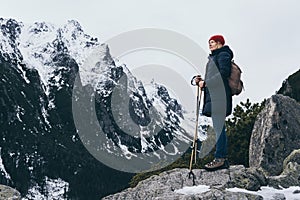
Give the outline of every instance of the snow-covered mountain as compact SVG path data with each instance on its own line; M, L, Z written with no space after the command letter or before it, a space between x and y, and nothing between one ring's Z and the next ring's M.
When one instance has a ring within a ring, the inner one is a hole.
M121 189L127 186L132 174L128 172L153 169L163 166L179 157L189 146L190 140L188 128L191 124L183 123L190 113L185 113L183 108L178 101L170 96L167 89L158 83L153 82L150 87L145 88L142 82L133 76L126 65L115 59L110 55L108 46L99 42L98 39L85 34L78 22L72 20L60 27L50 23L40 22L29 25L14 20L0 18L1 29L0 36L0 130L2 137L0 144L1 150L1 183L17 188L26 199L57 198L62 199L73 198L100 197ZM143 163L139 167L134 163Z

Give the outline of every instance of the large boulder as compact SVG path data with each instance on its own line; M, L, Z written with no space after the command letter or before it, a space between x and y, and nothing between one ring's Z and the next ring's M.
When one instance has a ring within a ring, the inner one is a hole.
M266 101L265 107L257 117L252 133L249 152L249 163L250 167L262 168L266 175L273 176L281 174L283 170L283 162L291 153L294 149L300 149L300 104L293 99L289 97L281 95L274 95Z

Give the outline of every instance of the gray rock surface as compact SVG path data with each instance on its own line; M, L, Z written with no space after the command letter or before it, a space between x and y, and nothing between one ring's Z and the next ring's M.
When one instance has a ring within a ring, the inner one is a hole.
M219 170L214 172L208 172L202 169L194 169L193 172L196 176L195 183L197 185L206 185L210 186L210 190L206 192L192 195L186 195L174 192L179 189L181 189L185 186L193 186L193 180L188 178L189 169L176 169L161 173L162 174L153 176L141 182L134 188L130 188L116 194L103 198L106 200L115 200L128 199L132 200L139 199L153 199L157 200L176 199L187 199L185 200L199 199L262 199L260 196L226 191L225 188L237 187L252 190L257 189L261 186L266 184L266 179L260 171L255 169L247 169L242 166L231 166L230 169Z
M287 167L288 163L293 162L295 162L300 165L300 149L294 149L296 150L292 151L292 153L285 159L283 163L283 167L286 168L286 165Z
M293 150L300 149L300 104L289 97L281 95L274 95L269 99L267 101L265 107L258 116L254 126L251 138L249 153L249 163L250 167L262 168L267 175L273 176L281 174L283 170L283 161Z
M300 152L299 150L295 150L284 160L283 165L284 169L282 173L281 174L277 176L273 176L267 177L268 183L268 185L273 186L271 187L278 188L282 187L286 188L290 186L300 186L300 162L299 157Z
M20 192L19 192L16 190L8 186L4 185L0 185L0 199L3 200L21 200L21 197Z

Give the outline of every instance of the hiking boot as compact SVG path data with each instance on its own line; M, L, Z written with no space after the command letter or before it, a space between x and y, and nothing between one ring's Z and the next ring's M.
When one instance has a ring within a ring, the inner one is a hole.
M227 159L223 158L215 158L213 161L205 165L204 168L208 171L214 171L220 169L228 169L229 167L229 163Z

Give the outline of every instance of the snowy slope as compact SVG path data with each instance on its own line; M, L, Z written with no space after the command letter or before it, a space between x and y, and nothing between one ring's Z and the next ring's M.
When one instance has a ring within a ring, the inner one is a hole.
M112 92L112 88L108 88L107 85L119 85L116 81L117 76L113 74L113 68L117 71L121 69L126 75L127 79L127 91L130 97L136 105L144 104L146 110L153 106L160 118L156 118L158 125L163 126L163 120L169 117L170 123L181 123L180 125L185 131L185 133L175 129L175 134L179 139L188 143L193 133L195 116L191 113L184 113L184 108L176 106L178 102L170 97L167 90L159 95L159 90L164 90L163 87L156 83L153 83L145 89L143 83L135 78L125 64L113 59L109 52L109 47L105 44L101 44L98 40L84 33L79 23L73 20L69 20L65 25L61 27L51 24L43 22L38 22L32 25L22 25L22 30L19 38L20 44L18 46L23 57L23 61L27 66L37 69L45 89L45 93L49 96L50 86L56 86L58 91L65 82L60 75L60 73L54 73L58 70L64 70L64 66L58 66L53 63L53 59L58 52L63 52L68 54L75 60L79 67L80 80L83 86L90 85L104 97L109 96ZM152 127L147 129L140 127L141 131L141 144L144 149L152 145L144 138L151 134L149 129L156 129ZM133 111L141 118L145 117L140 107L136 106ZM212 124L203 117L200 118L201 124ZM203 139L206 137L203 134L202 126L199 127L200 132L199 136ZM54 107L50 98L49 103L49 108ZM125 155L128 150L127 148L123 148ZM173 104L174 109L170 109L171 104ZM172 148L176 149L175 144ZM183 152L176 152L181 154Z
M4 154L1 170L5 172L5 177L13 182L18 182L20 177L11 176L10 170L17 169L22 166L30 178L34 179L29 181L27 198L44 198L55 193L61 195L63 190L73 190L69 178L73 181L78 180L59 175L64 166L49 177L45 168L51 165L49 159L60 159L60 155L55 154L60 153L77 152L81 146L78 126L74 126L71 100L73 88L78 77L80 81L80 91L87 92L91 87L96 102L96 114L102 127L105 138L99 142L89 137L87 141L97 145L96 149L104 149L107 155L114 155L113 159L123 159L130 164L135 158L137 163L149 161L151 165L156 165L157 160L163 162L172 157L171 161L183 154L190 145L194 129L195 113L185 113L185 109L177 100L172 97L164 86L154 82L146 86L131 73L129 68L111 55L108 46L98 41L98 39L85 34L78 22L71 20L62 26L43 22L37 22L33 24L24 24L11 19L0 19L1 30L0 35L0 57L7 65L1 79L3 94L0 104L2 110L1 119L5 125L3 138ZM83 164L77 164L78 160L67 157L73 163L65 167L72 168L71 174L75 175L80 171ZM128 100L123 102L114 96L116 89L124 89L122 98ZM98 130L92 130L93 135L99 136ZM88 161L86 166L94 166L93 161ZM202 131L199 135L202 139L206 138ZM207 124L211 123L205 119L200 123ZM39 183L36 179L42 179L43 184ZM91 121L86 121L85 125L90 125ZM11 169L5 171L8 164ZM117 104L110 104L116 99ZM201 125L199 130L206 126ZM67 161L60 160L63 164ZM94 104L91 109L95 109Z

